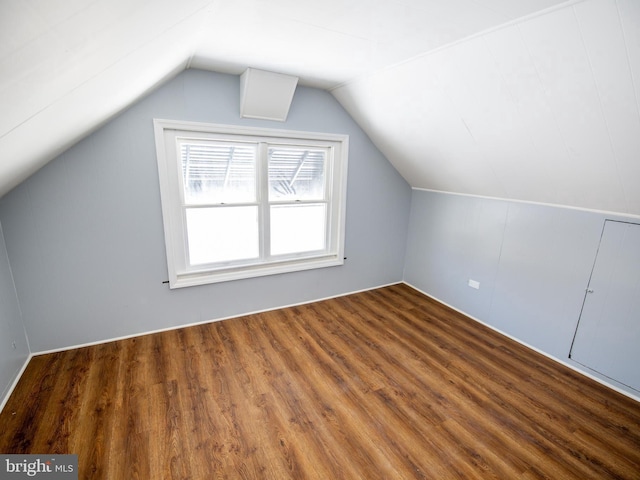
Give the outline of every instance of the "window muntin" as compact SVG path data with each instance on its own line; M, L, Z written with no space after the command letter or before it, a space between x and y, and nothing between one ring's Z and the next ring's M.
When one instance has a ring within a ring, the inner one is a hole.
M200 204L254 202L256 198L256 160L257 154L255 145L181 138L177 140L181 159L184 195L185 204Z
M268 149L269 165L269 199L274 201L281 200L324 200L326 196L326 158L328 153L326 149L313 149L302 147L273 146Z
M343 264L348 136L320 134L154 120L170 281L171 288L276 273Z

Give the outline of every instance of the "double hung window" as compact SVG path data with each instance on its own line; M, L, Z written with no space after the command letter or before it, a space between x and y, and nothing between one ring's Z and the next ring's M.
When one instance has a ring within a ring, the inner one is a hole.
M348 140L346 136L155 120L156 141L170 284L171 288L343 264L346 183Z

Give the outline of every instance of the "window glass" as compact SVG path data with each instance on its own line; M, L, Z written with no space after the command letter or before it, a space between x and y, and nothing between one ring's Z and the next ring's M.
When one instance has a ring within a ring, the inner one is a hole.
M256 201L256 145L251 145L219 142L187 141L179 141L185 200L185 204L243 203Z
M324 250L326 246L326 204L294 204L292 205L277 205L271 206L271 255L291 254Z
M186 212L189 262L192 266L250 259L259 257L258 212L257 206L236 206L234 207L195 208L188 208Z
M320 149L312 149L301 147L272 147L268 149L269 191L269 197L270 201L291 199L304 200L320 200L325 198L325 174L326 150Z

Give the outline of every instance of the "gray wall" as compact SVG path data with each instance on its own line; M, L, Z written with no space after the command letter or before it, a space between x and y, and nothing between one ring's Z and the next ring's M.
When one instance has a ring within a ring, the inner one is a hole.
M570 348L605 219L626 220L622 217L579 210L412 190L329 93L299 86L286 123L239 119L239 78L190 69L148 96L52 162L0 200L0 353L0 389L7 390L29 354L25 332L34 353L304 302L405 280L420 290L566 363ZM350 147L345 266L172 290L162 283L167 277L152 118L198 121L350 134ZM478 291L467 286L469 278L481 282Z
M39 352L304 302L401 281L411 195L408 185L328 92L298 86L286 123L239 118L239 77L188 69L59 157L0 200L0 221L5 228L6 246L13 270L16 289L32 351ZM350 141L345 265L315 270L173 290L161 282L167 280L167 272L152 121L157 118L232 124L348 134Z
M404 278L406 282L433 297L553 357L599 378L604 378L572 361L568 357L592 269L596 256L605 218L639 222L633 219L587 211L418 190L413 190ZM481 282L478 291L468 286L469 278ZM612 381L607 382L632 394L638 393Z
M0 223L0 407L3 403L3 400L29 356L29 349L21 316L13 279L4 240L2 227Z

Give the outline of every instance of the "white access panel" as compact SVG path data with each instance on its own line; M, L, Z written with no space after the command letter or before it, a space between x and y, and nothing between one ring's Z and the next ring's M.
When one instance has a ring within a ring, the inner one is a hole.
M640 225L614 221L606 221L597 256L592 273L571 351L570 358L587 367L623 384L640 391Z

